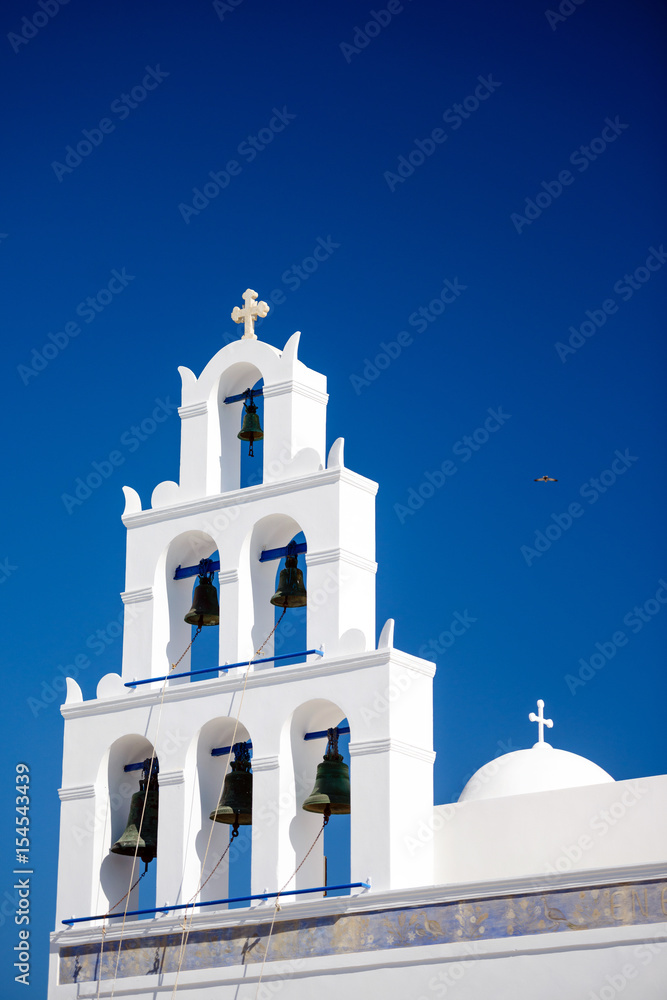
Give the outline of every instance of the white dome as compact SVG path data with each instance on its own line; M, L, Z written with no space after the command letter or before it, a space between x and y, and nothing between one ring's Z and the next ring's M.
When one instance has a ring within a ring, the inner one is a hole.
M545 791L612 782L613 778L599 766L585 758L570 752L554 748L547 743L536 743L531 749L515 751L499 757L487 763L472 776L461 793L458 801L472 801L533 792Z

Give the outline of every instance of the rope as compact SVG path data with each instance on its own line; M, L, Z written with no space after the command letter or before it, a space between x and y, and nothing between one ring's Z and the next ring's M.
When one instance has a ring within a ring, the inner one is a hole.
M330 809L325 810L322 826L308 851L298 866L280 890L275 898L274 910L263 958L260 974L258 979L255 1000L257 999L264 971L266 961L271 941L276 915L280 909L279 898L289 884L299 871L316 845L322 835L331 815Z
M103 918L102 933L102 939L99 963L100 971L102 965L104 949L104 943L106 932L106 919L112 915L111 911L117 907L131 893L148 871L148 865L146 862L146 867L130 888L127 893L111 906ZM99 998L99 993L101 985L101 978L98 983L97 995Z
M139 844L148 797L148 788L153 772L153 766L156 756L156 745L160 729L162 711L167 685L168 676L163 683L160 696L158 717L156 731L148 771L148 776L139 825L137 842L132 860L132 873L137 859ZM126 899L118 945L110 998L112 1000L114 995L121 950L129 903L129 897L134 887L132 885L122 899ZM176 662L171 665L170 674L178 666L192 646L195 640L201 632L203 626L199 625L189 644ZM99 978L97 992L97 1000L99 1000L101 986L102 958L106 925L103 924L102 944L100 954ZM135 883L135 886L147 871L147 864L146 869Z
M277 629L287 611L287 607L285 606L280 617L267 637L258 649L256 649L246 670L231 742L232 746L235 742L245 693L252 660L258 657ZM180 973L195 911L193 906L188 920L186 908L183 923L181 943L179 951L179 959L172 994L172 1000L176 995ZM234 835L230 839L230 844L207 877L205 881L201 883L213 833L214 827L212 824L200 870L200 884L187 902L187 907L195 900L203 887L217 869L228 850ZM218 798L221 796L231 757L227 756Z

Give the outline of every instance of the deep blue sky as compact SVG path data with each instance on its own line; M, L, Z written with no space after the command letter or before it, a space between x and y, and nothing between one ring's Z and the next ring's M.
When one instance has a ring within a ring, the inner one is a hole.
M4 205L0 219L5 345L6 466L2 584L5 697L9 718L3 748L6 833L1 895L11 890L13 777L18 760L30 764L32 780L34 995L44 995L48 930L53 928L62 728L57 702L34 705L97 630L118 619L124 582L123 484L137 487L146 507L156 482L178 478L179 422L173 415L134 450L126 432L151 414L157 398L179 403L178 364L199 372L221 345L241 332L228 317L246 287L283 293L258 333L280 349L295 329L303 330L300 357L329 378L329 441L345 436L347 466L381 484L377 502L378 628L393 615L398 647L419 654L460 616L476 619L448 650L435 654L436 802L455 800L471 772L498 753L531 745L537 737L526 715L544 698L554 745L590 757L619 779L665 772L665 635L667 611L654 597L667 573L664 518L665 474L664 372L665 240L663 85L664 13L652 0L587 0L551 26L543 1L444 3L408 0L364 47L351 48L373 5L246 0L218 13L210 2L66 4L24 44L15 40L39 6L12 0L3 6L0 57L3 91L13 97L5 112ZM88 499L68 512L61 497L117 449L124 461ZM618 631L628 641L572 694L567 679ZM94 697L98 677L120 667L121 643L117 638L80 677L86 698ZM521 552L574 502L581 514L539 557ZM182 207L233 159L238 165L224 189L195 215ZM417 510L400 510L427 479L449 459L457 468ZM108 286L113 270L131 276L93 320L79 304ZM511 416L473 453L462 444L498 408ZM592 314L600 321L605 323L562 361L556 349ZM81 331L36 374L37 355L69 322ZM617 450L632 456L604 493L580 488L610 469ZM364 367L403 332L401 354L382 370ZM437 317L428 309L447 281L459 291ZM295 271L324 242L331 252L312 274ZM86 129L98 144L78 164L66 150L84 140ZM283 126L261 150L243 144L272 123ZM131 108L122 96L141 86L149 67L151 91ZM5 970L15 928L2 925ZM627 616L649 601L644 621ZM558 483L533 483L545 472Z

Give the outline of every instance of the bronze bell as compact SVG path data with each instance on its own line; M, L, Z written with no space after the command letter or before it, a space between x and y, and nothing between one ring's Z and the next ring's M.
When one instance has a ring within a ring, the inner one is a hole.
M235 755L235 760L230 763L230 770L225 777L222 794L217 807L210 815L211 820L236 826L241 825L252 825L252 780L251 765L248 746L244 743L236 743L233 748Z
M254 457L253 446L253 441L263 439L263 431L260 424L260 420L257 414L257 409L252 400L252 395L250 395L250 402L245 405L242 427L237 436L240 440L249 442L249 456Z
M350 786L348 765L344 763L342 755L338 753L338 729L329 729L327 749L322 762L318 764L315 785L312 793L304 802L302 807L305 811L322 814L350 814Z
M194 591L192 607L184 617L185 622L198 627L215 625L219 625L219 607L217 593L212 581L212 575L199 575L198 584Z
M303 574L297 564L297 556L287 554L285 568L280 571L278 587L270 602L272 605L283 608L292 608L305 607L307 603L307 594L303 580Z
M157 856L158 806L159 795L157 777L154 773L148 782L143 777L140 781L140 791L133 794L131 801L127 826L118 841L110 848L110 852L124 856L138 856L146 865Z

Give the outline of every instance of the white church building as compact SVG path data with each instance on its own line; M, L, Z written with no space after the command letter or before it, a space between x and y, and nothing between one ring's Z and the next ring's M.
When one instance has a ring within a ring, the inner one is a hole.
M375 643L375 483L346 468L341 437L326 451L326 378L298 360L298 332L279 350L257 339L253 323L269 309L250 289L231 317L244 324L243 337L218 351L199 376L182 367L180 481L158 483L146 510L136 490L124 486L127 551L122 673L102 676L94 699L85 702L76 680L67 679L56 918L51 940L49 1000L88 998L212 1000L340 1000L437 1000L665 1000L667 996L667 775L616 782L596 764L545 742L544 704L526 720L526 740L536 745L498 757L473 775L456 803L436 805L433 799L432 690L435 664L395 648L393 619L384 624ZM338 817L302 809L335 727L349 734L350 874L343 895L324 895L323 826L329 837ZM250 886L240 905L229 907L230 823L211 820L239 744L251 751L252 801ZM299 662L286 663L274 646L276 572L295 540L299 568L307 571L306 640ZM191 674L192 625L185 621L196 573L216 583L219 596L218 660ZM261 400L261 464L255 485L241 486L241 422L253 401ZM110 852L129 833L128 810L142 778L154 789L157 818L150 812L148 792L135 796L144 835L153 822L158 847ZM142 854L155 874L154 903L146 904L143 882L127 893L144 869Z

